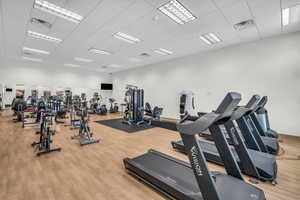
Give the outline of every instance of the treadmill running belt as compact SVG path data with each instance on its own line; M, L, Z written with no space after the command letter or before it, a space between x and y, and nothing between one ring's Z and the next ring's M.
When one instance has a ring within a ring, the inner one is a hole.
M185 162L153 150L151 150L146 153L133 159L125 158L124 161L125 167L129 173L133 175L147 184L158 190L172 199L189 200L203 200L201 193L190 165ZM247 200L254 200L251 196L253 191L260 190L253 186L247 185L247 190L245 191L245 182L241 180L239 181L235 178L219 172L211 172L214 178L217 190L222 199L231 200L236 200L240 199ZM259 199L265 199L261 196L256 198ZM245 196L245 192L249 193ZM227 192L234 190L234 192Z

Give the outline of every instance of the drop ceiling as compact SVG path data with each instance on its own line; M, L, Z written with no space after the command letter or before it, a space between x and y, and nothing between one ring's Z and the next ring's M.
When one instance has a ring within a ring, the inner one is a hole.
M300 4L300 0L179 0L197 19L180 26L157 9L170 0L49 0L47 1L81 15L85 18L77 24L33 8L34 0L0 0L0 54L6 59L22 60L24 55L22 48L27 47L47 51L51 54L34 54L25 56L44 60L38 64L48 67L52 65L60 66L65 68L67 64L79 65L82 69L107 72L114 72L147 65L199 52L204 52L232 45L261 39L281 34L299 31L300 27L300 21L283 27L281 21L281 9ZM31 38L26 35L28 30L59 38L64 40L58 44ZM131 44L117 39L112 35L118 32L127 33L142 40L135 44ZM221 38L223 42L213 45L208 45L201 40L200 36L207 33L214 33ZM254 20L254 25L242 30L236 30L233 25L249 19ZM31 18L41 19L51 24L51 28L41 25L30 23ZM88 51L90 47L111 52L111 55L94 54ZM170 55L161 55L153 52L161 47L174 53ZM74 59L80 57L94 62L81 62ZM140 56L144 53L149 56Z

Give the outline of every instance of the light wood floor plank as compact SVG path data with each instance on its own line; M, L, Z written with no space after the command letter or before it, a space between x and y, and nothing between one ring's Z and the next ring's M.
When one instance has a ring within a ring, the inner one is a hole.
M21 124L12 122L11 112L7 111L0 114L0 199L13 200L56 200L60 199L67 200L94 200L99 199L120 200L158 200L167 198L134 178L125 172L123 164L123 158L137 156L152 148L183 160L187 160L186 156L173 150L170 144L171 140L180 140L179 133L159 128L152 129L130 134L98 124L92 121L105 119L120 118L119 114L110 114L106 116L92 116L90 125L95 137L101 139L100 143L80 146L78 140L69 139L78 130L71 130L63 125L56 125L58 133L53 137L55 147L62 147L62 152L55 152L39 157L35 156L36 151L30 146L32 142L38 140L38 136L34 133L39 129L33 126L22 129ZM268 200L298 200L300 196L300 138L288 136L280 136L281 154L278 158L278 185L274 186L268 183L260 182L257 186L264 190ZM210 169L224 171L224 168L209 163ZM245 176L246 181L250 178Z

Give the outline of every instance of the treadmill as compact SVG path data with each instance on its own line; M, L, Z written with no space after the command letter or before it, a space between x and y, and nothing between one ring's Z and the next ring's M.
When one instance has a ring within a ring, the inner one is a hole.
M278 138L278 133L270 128L269 118L268 117L268 112L265 108L265 106L268 100L268 98L267 96L263 96L261 101L263 101L263 103L260 107L259 106L255 112L257 120L259 121L262 129L261 136L265 136L274 138Z
M255 113L258 109L266 103L265 98L262 98L257 104L253 106L247 104L246 107L249 108L253 108L247 112L244 113L240 118L236 119L236 121L245 139L245 142L248 148L268 153L275 155L278 155L279 151L279 144L277 139L272 137L264 136L265 134L261 125L259 122ZM259 99L258 95L254 95L252 98L256 96L258 100Z
M264 100L259 101L260 97L257 95L253 95L245 107L249 110L248 111L243 113L240 117L235 119L239 129L243 136L247 147L254 150L272 154L277 155L279 151L279 144L276 138L266 137L261 135L258 129L262 131L260 122L254 123L252 119L256 118L255 113L256 110L263 104ZM212 141L213 141L213 139L210 132L208 131L204 131L206 132L199 133L200 136ZM228 141L232 146L232 142L231 139L227 136ZM191 120L196 120L198 117L193 116L192 115ZM200 117L205 113L198 113L199 117ZM239 107L235 108L238 109Z
M234 121L238 119L246 113L253 110L247 107L252 107L256 105L257 101L251 101L245 106L241 106L236 109L231 115L231 119L227 121L220 125L223 133L227 132L228 138L225 137L227 141L230 140L233 146L229 146L230 150L237 161L238 164L243 173L263 181L269 181L273 184L276 184L277 170L277 164L275 156L264 152L247 148L247 146L244 141L244 139L237 128ZM202 147L203 153L207 161L220 165L225 165L218 151L217 147L214 143L198 140L200 146ZM173 148L183 153L186 153L186 150L183 141L171 141ZM188 115L185 119L189 119Z
M126 158L123 160L127 172L143 182L157 190L171 199L186 200L236 200L240 199L247 200L266 200L264 193L261 189L245 182L243 178L240 170L225 138L218 123L229 120L233 110L240 101L241 97L239 93L230 92L220 105L217 111L209 113L195 121L185 121L181 123L177 127L187 151L189 160L191 164L169 156L151 149L146 153L134 158ZM198 133L207 129L210 130L217 145L218 150L224 162L227 174L219 172L213 172L209 171L201 146L196 138Z

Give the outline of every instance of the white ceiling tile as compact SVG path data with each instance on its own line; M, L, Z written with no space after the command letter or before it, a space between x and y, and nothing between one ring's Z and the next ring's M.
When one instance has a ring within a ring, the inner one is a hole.
M5 50L6 56L10 57L15 56L20 56L21 52L21 47L23 43L25 37L26 31L26 27L29 17L30 19L30 13L32 9L33 1L33 0L28 1L8 0L2 0L1 4L2 8L3 25L4 31L3 30L4 36L4 40L6 49Z
M220 8L225 7L229 7L233 5L244 1L242 0L211 0Z
M65 8L80 15L84 17L88 17L87 16L91 10L92 10L99 4L105 0L70 0L72 1L67 1L64 8Z
M268 0L257 2L251 0L247 0L248 4L254 17L255 22L261 36L264 37L268 37L273 35L278 34L281 32L281 17L280 0Z
M3 29L5 38L5 51L9 57L20 59L23 45L52 52L49 56L40 55L46 62L61 65L68 63L80 64L88 70L95 70L104 65L116 64L124 66L119 69L110 69L106 71L115 71L163 61L199 52L210 51L231 45L259 39L259 34L263 37L281 34L281 15L280 0L178 0L195 15L197 19L184 25L179 25L160 12L157 8L170 0L68 0L48 0L48 1L77 13L86 17L79 25L32 8L34 0L2 0ZM25 33L28 29L64 39L62 43L58 45L50 42L28 38ZM199 39L200 35L212 31L223 39L219 45L207 46ZM118 31L127 33L141 39L140 43L134 45L115 39L112 35ZM241 31L237 31L233 28L233 24L253 17L257 26ZM50 30L32 25L28 23L31 17L37 17L54 24ZM87 50L92 47L108 50L114 53L109 56L92 54ZM169 56L160 56L152 51L158 48L164 48L175 52ZM80 57L94 59L93 63L84 64L75 62L73 57ZM299 23L284 28L283 33L296 31L300 29ZM282 6L289 6L300 3L300 0L282 0ZM139 58L142 62L132 62L129 58ZM143 52L150 54L150 57L143 57L139 56Z
M251 13L245 1L238 1L237 3L231 4L227 6L220 8L222 12L225 16L228 21L233 25L240 22L250 19L252 19Z

